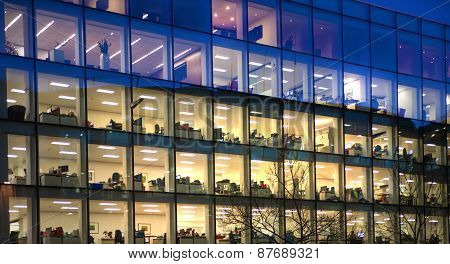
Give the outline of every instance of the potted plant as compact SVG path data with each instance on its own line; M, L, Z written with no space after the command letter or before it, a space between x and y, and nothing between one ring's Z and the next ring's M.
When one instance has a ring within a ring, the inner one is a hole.
M60 45L60 43L56 42L56 44L52 50L50 51L49 52L49 56L48 56L50 61L58 62L62 63L66 62L65 61L64 51L60 49L66 45L66 42L64 45Z
M100 50L101 53L100 58L100 68L104 70L109 70L110 68L110 64L109 49L111 46L111 44L105 39L102 40L98 42L98 46Z

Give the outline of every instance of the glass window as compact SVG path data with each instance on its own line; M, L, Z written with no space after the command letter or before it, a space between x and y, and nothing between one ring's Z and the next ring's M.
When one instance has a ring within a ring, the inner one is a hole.
M171 219L171 204L166 203L144 202L135 202L135 244L166 244L170 242L169 238L171 226L170 227Z
M376 207L376 212L375 210L374 216L375 228L374 226L375 234L375 241L373 241L377 244L398 244L399 242L400 231L399 228L399 218L396 206L392 208L384 206L382 207Z
M246 68L247 63L243 60L246 56L246 49L242 42L236 42L220 38L213 38L213 83L214 87L222 89L245 92L246 88L244 84Z
M360 203L367 203L372 201L372 177L371 173L370 160L366 159L359 159L347 158L345 168L345 198L347 202Z
M315 120L315 150L318 152L341 154L343 153L342 147L343 143L342 139L343 135L342 122L342 118L341 113L337 111L333 114L334 113L327 113L330 115L326 115L326 108L322 111L316 111Z
M421 33L421 24L422 20L418 18L411 16L399 13L397 13L397 28L419 34Z
M343 31L344 59L345 61L362 65L369 66L370 64L370 24L366 22L355 19L344 17L343 24Z
M123 193L123 198L121 197L114 196L114 199L104 199L100 200L94 199L90 200L89 205L89 223L91 231L90 234L90 244L119 244L132 243L132 226L130 226L132 222L132 215L128 212L132 212L132 208L128 202L128 194ZM93 230L97 229L97 231Z
M283 105L285 106L283 117L283 124L284 146L285 148L299 150L305 150L312 151L313 139L313 119L312 110L309 106L299 105L292 103Z
M277 88L279 87L280 66L280 54L278 50L272 48L254 45L251 45L249 52L249 60L248 64L249 70L248 78L249 89L249 93L257 94L266 96L279 97L280 92Z
M316 175L316 199L324 201L339 201L344 200L344 184L343 161L342 157L336 156L330 156L318 154L316 156L316 163L315 167Z
M206 86L210 85L210 72L207 70L210 69L210 39L209 35L179 30L175 30L174 33L173 70L173 79L178 82L182 82L197 85L201 85Z
M447 214L445 210L428 209L426 210L425 225L425 243L430 244L443 244L448 243L448 228L446 227L447 223Z
M290 3L286 1L282 1L282 45L283 49L291 50L299 52L307 53L312 54L312 31L311 33L312 25L312 16L310 8Z
M19 196L21 194L13 194L18 196L13 197L6 197L5 202L8 206L5 208L8 215L5 215L7 220L9 220L6 226L10 229L5 230L9 235L9 239L3 243L10 244L32 244L36 238L35 238L33 233L34 229L32 225L33 221L34 210L33 210L36 206L37 200L33 197ZM7 192L2 190L3 194Z
M81 69L59 65L53 65L46 63L39 62L37 65L38 93L38 111L39 122L72 126L85 126L84 111L84 73Z
M33 68L31 61L26 61L28 62L14 60L14 58L10 58L0 57L0 81L2 82L0 96L3 103L0 106L0 116L3 118L16 121L23 121L25 120L30 121L35 119L34 108L34 80L32 72ZM19 67L10 68L14 65L18 65Z
M339 59L341 58L342 42L342 20L340 16L335 14L317 10L314 10L314 25L313 29L314 35L314 55L328 58Z
M317 240L315 230L315 211L313 203L308 202L304 201L299 202L294 200L295 201L286 201L285 206L286 235L285 237L286 243L293 244L303 244L316 243Z
M376 203L383 204L398 204L398 186L397 165L395 161L389 161L373 160L373 178L374 198Z
M424 231L425 223L424 218L423 209L419 208L402 208L400 215L400 240L402 244L415 244L424 243Z
M253 197L283 197L282 171L283 169L280 158L275 151L258 148L251 149L251 160L250 164L251 180L251 193Z
M320 8L325 9L336 12L341 12L342 6L342 1L330 0L332 1L326 0L313 0L313 5Z
M425 202L426 206L440 207L447 206L447 186L446 167L443 166L425 165L424 172L425 196L424 194Z
M371 105L374 112L381 114L396 115L397 113L397 78L396 74L388 72L381 71L373 69L372 72L372 79L371 83L372 95Z
M212 32L215 34L231 38L244 39L244 20L243 11L242 0L212 0L212 18L213 28Z
M209 219L210 215L210 209L208 205L201 204L197 204L177 203L177 243L182 244L205 244L209 243L210 227L210 223Z
M144 1L140 0L131 0L131 16L142 19L166 24L170 24L172 21L171 5L171 1L163 0L148 0Z
M84 174L84 162L81 157L85 155L81 153L85 149L80 138L70 137L58 137L41 135L39 138L39 174L40 184L46 186L71 187L76 187L85 186Z
M87 67L118 72L128 72L129 68L129 44L128 20L119 16L105 13L101 13L91 10L86 10L86 61ZM103 0L102 2L108 2L108 0Z
M445 55L445 43L442 41L424 37L422 40L422 53L423 73L423 77L426 78L442 81L444 81Z
M421 56L420 58L421 50L421 36L419 35L402 31L399 31L397 35L397 40L398 66L398 72L411 75L420 76L421 74Z
M40 223L41 243L46 244L81 244L83 233L83 218L82 216L85 209L86 202L78 199L67 199L60 197L56 198L41 198L39 201L39 208L40 210L39 215Z
M239 144L246 144L248 139L247 124L247 118L248 114L241 99L236 98L232 98L222 97L221 94L217 94L216 99L214 106L214 138L216 141L232 143Z
M446 112L445 105L446 105L445 98L445 84L437 82L428 80L423 80L423 84L422 99L423 100L422 109L423 115L422 113L423 120L430 121L441 122L445 122L445 110Z
M204 194L209 193L209 186L212 186L212 182L209 171L212 171L208 168L211 166L210 161L210 155L200 153L184 152L177 151L175 161L176 159L176 189L178 193L183 193Z
M372 154L374 158L383 159L396 159L397 141L397 131L396 120L393 118L372 115Z
M205 96L201 96L179 93L175 93L175 137L196 139L199 140L203 139L208 140L212 139L211 118L211 100Z
M215 152L215 161L214 165L215 167L215 193L219 195L240 196L244 195L244 194L248 195L248 191L249 191L247 187L248 179L246 176L246 172L248 167L248 162L244 153L231 154L224 152ZM234 151L226 151L229 152L236 152ZM216 151L220 151L220 149Z
M26 135L14 134L7 134L2 132L0 135L6 144L7 152L7 173L8 177L6 182L10 184L25 185L29 185L34 184L35 180L35 166L34 161L36 146L34 141L34 137Z
M357 205L353 205L349 204L346 209L347 243L350 244L364 244L373 243L372 222L373 224L372 212L371 208L366 206Z
M377 23L385 25L392 27L396 27L396 12L379 7L375 6L371 6L370 12L371 16L371 21Z
M273 244L282 243L284 235L282 231L283 224L282 223L283 215L282 204L277 201L264 200L257 203L255 202L252 208L251 221L251 226L254 231L252 234L252 244Z
M436 38L443 39L444 39L445 33L445 27L443 24L439 24L428 20L423 19L422 22L422 33L425 35Z
M370 72L369 68L362 67L356 66L349 64L344 64L344 101L346 108L357 110L369 111L371 106L370 105L371 100L370 97Z
M304 55L297 53L287 52L283 52L283 64L282 71L283 79L282 77L283 89L283 97L290 100L294 100L306 102L312 102L313 98L312 84L313 80L310 76L311 76L312 72L312 57Z
M314 170L313 155L302 152L294 151L289 151L285 153L284 168L284 188L286 198L293 199L308 199L313 200L315 195L314 186Z
M417 119L421 119L422 113L421 109L422 101L422 96L421 88L422 84L420 79L408 76L402 75L398 75L398 116L403 117Z
M206 15L210 13L211 7L211 1L207 0L193 0L189 1L181 0L172 0L173 10L173 16L174 24L181 27L198 30L205 32L211 32L211 16Z
M433 123L424 122L423 127L424 152L424 163L442 165L446 165L446 140L447 132L445 126Z
M321 203L317 205L316 217L317 225L317 235L319 244L340 244L345 243L346 234L345 231L345 219L344 208L342 204L336 203Z
M352 156L370 156L371 135L370 128L369 115L362 113L345 111L344 116L345 154Z
M216 244L247 244L251 243L250 227L251 210L245 206L245 202L237 201L230 201L228 197L224 199L216 199L216 209L215 213L216 225Z
M131 58L131 65L133 74L137 75L146 76L153 78L169 80L171 79L170 55L171 53L171 36L170 29L162 26L133 20L132 22L131 39L131 49L132 53Z
M103 190L101 189L121 191L122 190L131 189L131 182L129 160L127 160L127 149L125 146L115 145L107 144L89 144L88 149L88 173L89 185L92 190Z
M255 43L267 45L276 47L278 45L279 25L278 5L278 1L274 0L249 0L248 3L248 40Z
M276 103L265 101L267 102L251 102L249 106L249 110L250 136L250 144L260 146L277 147L281 145L281 122L282 124L280 104Z
M30 19L32 11L31 10L30 2L22 0L18 1L4 1L0 7L0 12L4 15L2 19L4 19L3 28L1 36L4 42L4 49L3 47L0 52L12 55L32 57L32 39L30 36L32 20Z
M395 30L390 28L372 24L371 29L371 43L372 41L371 50L371 66L377 68L392 71L396 71L397 67L396 41L396 37Z
M88 120L87 125L91 128L99 128L113 130L129 130L129 126L128 122L130 109L128 107L130 101L130 89L128 89L130 83L127 77L121 75L117 75L104 72L99 72L89 71L87 78L87 98Z
M173 104L172 93L167 90L171 88L167 83L139 77L133 77L133 102L140 102L137 100L143 100L133 108L133 116L134 132L136 133L160 135L173 135L172 126L168 125L173 121L172 114Z
M105 11L113 12L123 14L128 14L128 0L112 0L114 1L106 0L84 0L84 4L89 7L99 9Z
M321 104L337 106L341 106L343 102L342 79L342 67L340 62L316 58L315 60L314 75L314 89L315 101L317 104Z
M447 82L450 82L450 59L448 59L450 56L450 43L448 42L447 41L446 50L446 62L447 60L446 69L446 73L447 79L446 77Z
M423 172L422 165L410 162L405 162L401 161L399 164L399 174L400 200L400 204L403 205L412 206L423 205Z
M398 152L399 160L419 162L422 160L422 122L420 121L405 119L399 119L398 122L399 130L398 134L399 138L399 147Z
M447 87L446 91L447 89L446 101L447 115L446 113L447 117L447 123L450 123L450 84L447 84Z
M134 191L168 192L171 189L169 185L170 177L171 160L173 156L170 150L166 148L157 147L137 146L134 147Z
M67 10L67 5L56 3L45 3L39 4L36 13L36 31L37 57L38 59L51 61L62 63L78 65L83 65L82 58L82 52L80 52L82 48L82 25L80 20L81 14L81 8L72 7Z

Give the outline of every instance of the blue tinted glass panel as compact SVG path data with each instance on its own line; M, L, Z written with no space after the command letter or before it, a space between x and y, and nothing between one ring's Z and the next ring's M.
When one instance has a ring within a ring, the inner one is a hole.
M346 108L357 110L370 111L370 72L369 68L354 65L350 64L344 64L344 104Z
M147 1L139 0L131 0L131 13L133 17L156 22L169 24L172 21L171 16L172 12L170 4L171 0L145 0Z
M421 106L422 96L421 87L422 85L421 80L422 79L404 75L398 75L398 116L403 117L415 119L421 119Z
M359 20L345 17L343 27L344 59L345 61L363 65L370 65L370 27L369 23Z
M423 85L422 98L423 96L422 116L423 120L429 121L440 122L445 122L446 118L446 101L445 97L446 95L446 91L445 84L436 81L424 80Z
M292 50L300 52L308 53L312 53L312 34L311 30L312 18L311 10L310 8L288 3L289 2L283 2L282 9L282 44L284 49Z
M445 51L444 42L439 40L423 37L422 44L422 51L423 73L423 77L426 78L443 81L444 80L445 64Z
M402 31L398 31L398 46L397 50L398 54L398 71L401 73L419 76L421 75L421 39L420 35Z
M341 57L341 16L331 13L315 10L314 13L314 54L317 56L338 59Z
M315 58L314 73L314 90L315 102L318 104L330 105L335 106L341 106L343 101L342 80L342 66L340 62L321 58Z
M383 114L394 115L397 113L397 77L394 73L377 70L373 69L372 72L372 81L371 85L372 93L372 101L371 103L373 111L379 114Z
M312 102L312 78L309 77L312 75L312 57L307 55L291 52L283 52L283 59L282 74L283 78L282 80L283 88L283 97L291 100L295 100L307 102Z
M373 6L371 6L371 21L377 23L382 24L388 26L395 27L396 25L396 13L385 9L383 9Z
M446 40L449 41L450 41L450 26L447 26L446 33Z
M424 20L422 22L422 34L425 35L438 38L445 39L445 26L430 21Z
M276 47L279 44L278 41L279 28L278 1L272 0L252 0L248 2L248 33L247 37L250 42L254 42L260 44L268 45Z
M211 15L205 15L211 13L211 0L192 0L188 1L184 0L173 0L173 19L175 25L187 28L194 29L206 32L211 32Z
M314 0L313 3L315 7L319 7L320 8L325 9L336 12L341 12L341 0Z
M291 1L304 4L311 5L312 4L312 0L291 0Z
M343 14L346 15L356 17L365 20L369 20L369 14L370 14L369 10L369 5L368 5L358 2L351 0L343 0Z
M396 37L395 30L385 27L376 25L372 25L371 34L371 40L372 44L371 49L371 60L372 67L389 70L392 71L396 71Z
M450 56L450 43L446 43L446 76L447 82L450 82L450 58L449 60Z
M420 33L421 31L421 19L402 14L397 14L397 27L400 29L416 33Z

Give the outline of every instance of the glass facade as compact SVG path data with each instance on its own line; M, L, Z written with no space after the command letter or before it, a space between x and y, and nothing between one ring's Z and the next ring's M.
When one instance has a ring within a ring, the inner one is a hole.
M72 244L85 243L190 244L291 243L449 243L449 182L450 59L450 25L441 25L354 1L220 0L116 0L63 0L4 0L0 4L0 42L4 43L0 51L0 121L0 240L12 243Z

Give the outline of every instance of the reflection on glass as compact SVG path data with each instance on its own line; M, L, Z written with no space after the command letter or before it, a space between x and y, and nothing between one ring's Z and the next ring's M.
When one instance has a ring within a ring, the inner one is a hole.
M352 244L364 244L368 243L372 240L369 231L369 212L350 210L346 210L347 234L347 243Z
M168 244L168 235L170 228L170 205L163 203L141 202L135 202L135 244Z
M213 34L215 34L231 38L243 39L243 35L244 31L243 26L243 9L241 0L212 0L212 22L213 26L212 30Z
M437 215L430 215L426 217L426 221L425 225L426 227L425 231L426 237L426 243L429 244L443 244L447 243L448 239L446 233L447 228L446 227L446 216L444 216L440 214L435 214Z
M128 236L132 229L129 225L131 221L129 218L128 213L130 209L127 202L123 201L109 200L90 200L89 207L90 224L89 225L91 231L89 242L92 244L119 244L132 243L129 236Z
M247 229L246 231L246 226L237 221L242 221L248 215L247 211L245 207L236 206L220 205L216 205L216 244L240 244L249 243L249 233Z
M344 214L341 208L337 206L325 206L325 205L318 208L316 212L317 216L317 227L318 243L323 244L334 244L341 243L345 242L345 221Z
M310 9L302 6L296 5L292 3L288 2L282 2L282 43L284 49L291 50L299 52L310 53L312 52L312 43L313 42L309 41L312 37L311 31L312 17Z
M279 243L280 239L283 235L280 233L282 225L281 223L282 215L282 211L279 206L269 205L266 206L266 202L262 204L253 208L252 207L251 222L252 230L256 230L252 234L252 244L274 244Z
M341 59L341 49L342 47L341 42L342 40L341 17L332 13L314 10L314 25L313 29L314 35L314 54L318 56L337 59Z
M168 191L169 187L170 163L168 150L164 148L151 147L135 146L134 149L134 190L139 191L144 191L161 192Z
M307 161L303 161L289 158L284 160L284 188L286 198L299 199L314 199L314 167L312 162Z
M441 122L445 121L446 106L445 97L446 92L445 90L445 86L443 83L433 82L435 81L424 80L423 82L422 101L423 99L422 110L423 114L422 115L423 120L430 121Z
M425 188L424 192L425 204L427 206L441 207L447 205L447 180L445 176L446 172L445 167L442 167L426 165L425 168L424 182Z
M2 48L2 52L12 55L25 56L31 56L31 51L28 39L28 19L27 8L22 6L17 5L4 2L4 9L0 10L2 12L4 12L4 26L3 30L5 35L4 44L4 51Z
M164 0L148 0L144 1L140 0L131 0L131 16L138 18L162 23L167 24L171 23L172 19L171 12L171 2Z
M374 213L375 227L375 244L394 244L398 243L398 236L399 232L398 227L398 214L394 212L386 211L377 211Z
M421 110L421 102L422 98L421 87L421 80L413 77L399 76L398 83L398 116L403 117L416 119L420 119L422 115Z
M422 172L418 165L412 165L408 163L401 162L399 168L399 176L400 182L399 180L400 194L400 204L405 205L413 206L414 205L423 205L423 185Z

